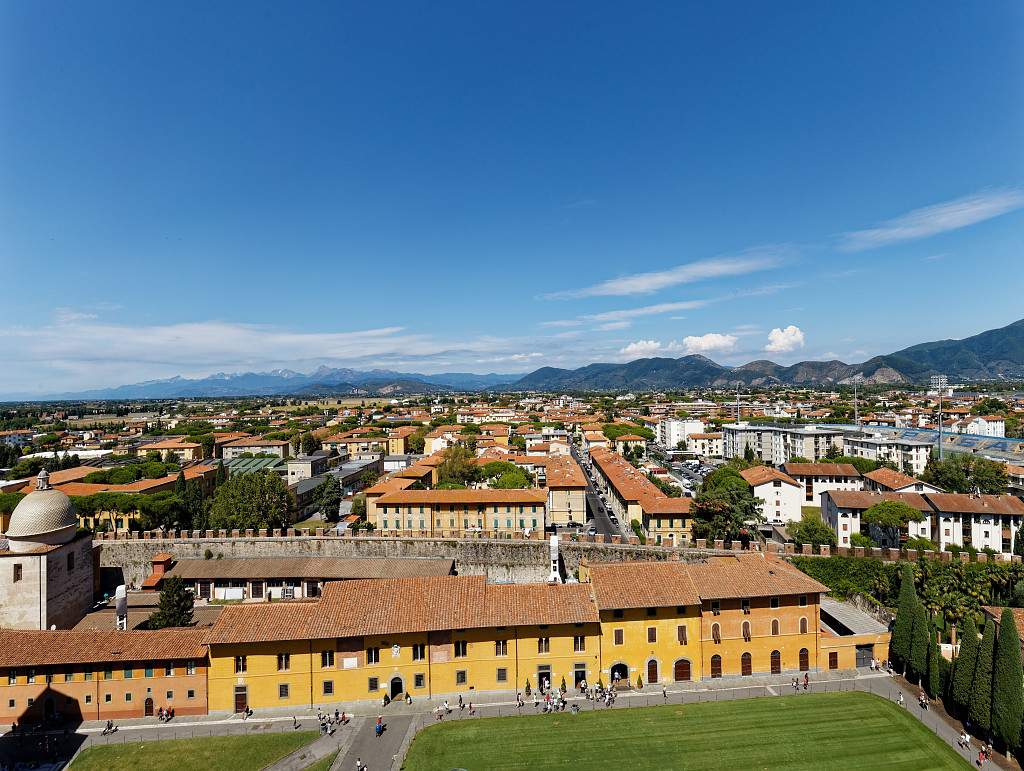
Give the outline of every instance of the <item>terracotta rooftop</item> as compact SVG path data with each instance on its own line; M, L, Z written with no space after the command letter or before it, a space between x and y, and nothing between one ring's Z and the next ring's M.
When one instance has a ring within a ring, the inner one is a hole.
M191 559L179 560L166 576L178 576L186 580L303 578L335 579L339 580L377 578L392 578L433 575L449 575L453 571L454 561L450 559L409 559L310 557L269 557L265 558L229 558L213 560Z
M595 601L600 610L650 607L663 607L698 604L700 600L685 563L675 562L623 562L617 563L594 564L590 566L590 580Z
M983 495L977 496L965 494L943 493L926 493L925 496L938 512L1004 515L1024 515L1024 501L1012 495Z
M45 631L0 629L0 667L38 666L158 660L205 659L204 637L208 630L186 628L145 631L91 630Z
M823 594L829 591L827 587L811 578L787 562L758 553L746 555L713 557L705 563L688 565L689 572L699 595L704 600L819 593Z
M920 481L913 477L885 467L882 467L873 471L865 473L864 477L873 481L880 486L893 490L915 484Z
M860 477L861 475L853 465L849 464L819 463L790 463L783 464L782 469L792 477L803 476L828 476L851 477Z
M872 491L846 490L832 490L825 493L840 508L857 509L864 510L877 503L884 501L901 501L922 512L931 513L932 507L923 495L918 493L876 492Z
M739 472L741 477L752 487L755 487L770 482L778 481L787 484L799 487L802 485L788 475L777 469L766 466L754 466Z

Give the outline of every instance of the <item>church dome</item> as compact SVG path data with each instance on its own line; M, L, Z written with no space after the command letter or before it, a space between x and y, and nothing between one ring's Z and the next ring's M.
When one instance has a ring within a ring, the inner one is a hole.
M73 537L78 525L78 518L73 504L66 494L49 486L48 474L44 468L38 476L36 488L18 503L11 516L9 526L5 534L9 539L34 540L50 543L54 540L45 536L67 533L68 537L60 540L66 541Z

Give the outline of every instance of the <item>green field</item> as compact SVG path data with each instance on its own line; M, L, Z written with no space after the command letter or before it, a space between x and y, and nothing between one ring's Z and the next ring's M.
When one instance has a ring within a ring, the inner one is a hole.
M422 731L413 742L403 767L407 771L435 771L526 768L531 769L581 768L644 769L855 769L962 769L968 764L906 711L877 696L855 693L817 694L656 707L505 718L479 719L437 724Z
M332 753L326 757L307 767L303 771L329 771L336 758L338 753Z
M217 771L249 771L262 768L317 738L317 733L308 731L236 736L212 737L145 742L135 742L90 748L77 757L71 767L75 771Z

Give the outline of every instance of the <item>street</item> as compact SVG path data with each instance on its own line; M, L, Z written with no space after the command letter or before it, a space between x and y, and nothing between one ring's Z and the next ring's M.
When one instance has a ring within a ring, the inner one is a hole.
M593 474L586 459L582 456L573 444L571 451L574 458L583 470L587 478L588 485L586 491L588 527L593 526L598 534L605 535L624 535L622 528L611 521L610 512L601 501L598 489L595 483ZM621 526L628 526L628 523L620 523Z

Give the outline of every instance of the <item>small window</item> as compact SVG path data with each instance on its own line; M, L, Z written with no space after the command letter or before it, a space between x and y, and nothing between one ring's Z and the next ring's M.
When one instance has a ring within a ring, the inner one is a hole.
M749 621L744 621L741 626L741 632L742 636L745 641L750 641L751 637L751 629Z
M574 636L574 652L585 652L586 648L586 637L582 635Z
M650 643L657 643L657 627L647 627L647 641Z
M712 634L712 638L715 643L721 643L721 637L720 626L718 623L714 623L711 628Z
M148 678L152 678L154 674L154 669L151 664L144 669L144 676Z
M545 654L550 652L550 637L539 637L537 647L539 654Z
M112 680L112 668L106 668L103 672L103 680ZM31 678L28 682L32 682Z
M414 674L414 688L421 688L425 687L425 675L421 673Z
M621 629L615 629L613 632L613 637L614 645L620 646L624 644L624 631Z
M828 659L828 665L830 670L834 670L838 669L838 653L834 651L829 652Z
M335 652L332 650L326 650L321 652L321 668L325 669L334 667L335 659Z
M19 563L13 564L13 582L18 582L22 580L23 574L23 566Z
M277 671L290 671L290 654L284 653L277 655Z
M459 640L454 642L454 657L466 657L468 654L468 645L467 641L463 640Z
M93 672L90 668L83 671L83 679L86 681L91 681L93 678Z
M17 675L15 670L9 670L7 676L8 685L15 685L17 682Z
M247 671L247 657L243 655L244 656L236 656L234 660L234 669L235 673L243 673Z
M131 702L132 700L132 693L129 692L125 694L125 701L127 702Z
M465 685L467 681L467 674L466 670L456 670L456 685Z
M778 636L780 633L780 625L778 619L773 619L771 623L771 634L774 636Z
M112 699L112 694L108 693L104 695L104 702L107 703L111 703Z
M368 678L368 691L373 692L379 690L379 682L377 677Z
M801 595L799 599L799 606L802 607L806 607L808 602L807 597L807 595Z
M686 625L677 625L677 642L683 645L687 644L687 629Z
M86 694L85 697L85 703L87 704L91 704L92 702L92 695L90 694Z
M366 664L375 664L379 663L380 653L380 649L376 647L371 647L366 649Z
M780 601L779 597L772 597L770 601L770 607L773 609L778 609L780 606Z
M281 683L278 687L280 699L285 699L289 698L289 693L290 689L289 684L285 683Z
M191 700L195 698L195 690L193 689L188 689L187 694L187 698Z
M166 691L165 694L165 698L169 700L173 700L174 695L172 691Z
M190 660L186 662L186 675L195 675L196 671L196 666L194 660Z
M164 670L164 677L172 677L174 674L174 670L173 665L165 665Z
M323 695L328 696L334 694L334 684L332 680L324 680L322 683L322 691Z
M799 628L800 634L806 634L808 630L808 623L807 618L803 617L799 620Z
M125 667L123 675L124 679L132 679L134 674L132 668Z
M720 615L721 609L720 601L715 600L711 602L711 609L713 615Z
M415 661L421 661L426 659L425 652L426 648L425 644L420 643L412 645L412 659Z
M743 614L750 614L751 610L751 605L749 599L742 599L741 602L741 609Z
M495 640L495 655L501 657L507 656L507 640Z
M507 682L508 677L506 668L498 668L496 671L496 681L502 683Z

